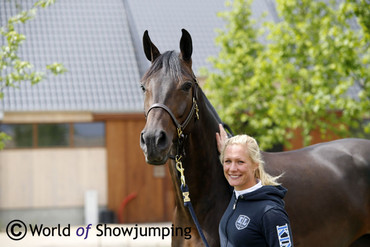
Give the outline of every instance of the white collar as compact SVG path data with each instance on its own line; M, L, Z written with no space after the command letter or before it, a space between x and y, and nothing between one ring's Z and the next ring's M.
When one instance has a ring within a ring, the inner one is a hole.
M253 186L244 190L239 191L235 190L234 191L237 199L240 195L252 192L262 187L262 183L261 180L258 179L257 182L258 183Z

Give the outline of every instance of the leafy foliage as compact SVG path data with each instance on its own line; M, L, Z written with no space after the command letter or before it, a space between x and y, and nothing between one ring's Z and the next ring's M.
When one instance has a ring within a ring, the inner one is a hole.
M26 39L25 35L17 32L16 25L27 22L35 17L38 9L47 7L55 2L55 0L40 0L35 3L31 9L25 10L8 19L6 24L0 28L1 39L5 44L1 46L0 55L0 101L4 96L3 90L7 87L19 87L20 83L29 82L33 85L38 83L46 78L47 74L51 73L55 75L66 72L66 70L62 64L58 63L54 63L46 66L46 71L37 71L33 70L33 65L28 61L24 61L18 55L18 51L21 45ZM0 150L3 148L5 139L6 140L10 138L4 133L0 133Z
M4 132L0 132L0 150L1 150L3 149L5 145L5 141L12 139L9 137L11 136L6 135Z
M370 113L370 75L369 26L370 14L368 0L349 0L338 5L335 1L326 2L305 0L296 1L288 0L277 0L277 10L281 20L277 23L266 22L259 30L251 17L251 0L235 0L228 3L232 7L230 11L221 13L221 17L226 21L226 29L219 31L216 43L222 48L218 56L210 59L216 71L206 71L208 77L205 87L224 121L231 125L236 133L247 133L256 137L262 148L269 148L278 143L289 145L288 140L293 137L293 130L301 130L305 146L311 142L310 131L318 129L324 138L332 134L343 136L349 136L349 127L358 127L361 119ZM361 26L356 30L348 24L353 22L356 16ZM358 97L351 97L348 91L358 87ZM366 130L370 131L368 125Z

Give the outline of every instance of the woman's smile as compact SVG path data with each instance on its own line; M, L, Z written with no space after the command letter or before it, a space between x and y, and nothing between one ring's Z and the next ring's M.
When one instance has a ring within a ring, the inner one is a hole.
M224 174L230 185L234 187L237 190L243 190L251 187L256 184L255 174L255 169L257 168L257 164L253 163L249 157L246 145L242 144L233 144L226 147L223 164L224 164Z

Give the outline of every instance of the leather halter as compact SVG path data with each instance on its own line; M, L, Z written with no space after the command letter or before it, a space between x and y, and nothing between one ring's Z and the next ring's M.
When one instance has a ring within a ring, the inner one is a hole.
M209 245L202 230L190 200L189 189L185 181L184 169L182 165L182 160L185 156L184 141L186 137L183 133L183 131L187 126L196 113L196 119L199 119L199 109L197 103L197 95L198 83L196 80L193 87L192 107L190 111L184 122L180 124L170 109L165 105L160 103L156 103L151 106L146 113L146 118L150 111L155 108L160 108L166 111L169 115L173 121L177 129L178 136L177 153L175 157L169 157L175 160L175 166L179 173L180 177L180 189L183 196L184 206L187 207L196 227L201 238L206 247L209 247Z
M187 126L190 122L193 117L194 113L196 114L196 119L199 119L199 109L197 103L197 93L196 91L198 86L198 82L195 82L194 86L193 87L193 91L192 106L190 111L187 117L183 123L181 124L178 122L175 116L169 108L165 105L160 103L156 103L151 106L148 110L146 114L147 117L149 113L152 109L156 108L160 108L164 110L168 113L175 125L177 129L178 137L180 138L183 133L183 131Z

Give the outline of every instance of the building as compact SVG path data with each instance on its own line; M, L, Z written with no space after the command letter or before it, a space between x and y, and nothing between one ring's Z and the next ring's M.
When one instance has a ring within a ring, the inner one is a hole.
M22 82L19 89L9 88L4 89L4 98L0 103L0 128L14 137L7 144L7 148L0 152L0 226L4 226L13 219L22 219L30 223L61 224L82 224L84 220L85 193L91 191L96 191L100 211L113 211L120 222L147 222L171 220L173 206L172 185L168 176L167 166L156 167L147 165L139 145L139 135L145 124L143 109L143 96L138 82L149 65L142 50L141 40L144 30L149 30L151 37L161 51L178 49L182 28L186 28L192 35L194 42L194 68L197 73L199 68L206 65L206 58L217 51L213 44L215 29L223 24L215 14L224 8L224 1L161 1L160 5L151 1L115 0L104 1L98 0L62 0L45 9L40 9L34 19L15 27L27 37L19 53L20 57L35 65L35 69L42 70L48 64L60 61L69 71L56 77L52 76L34 86ZM1 26L18 11L13 1L1 1L0 6ZM29 9L35 1L18 1L23 9Z

